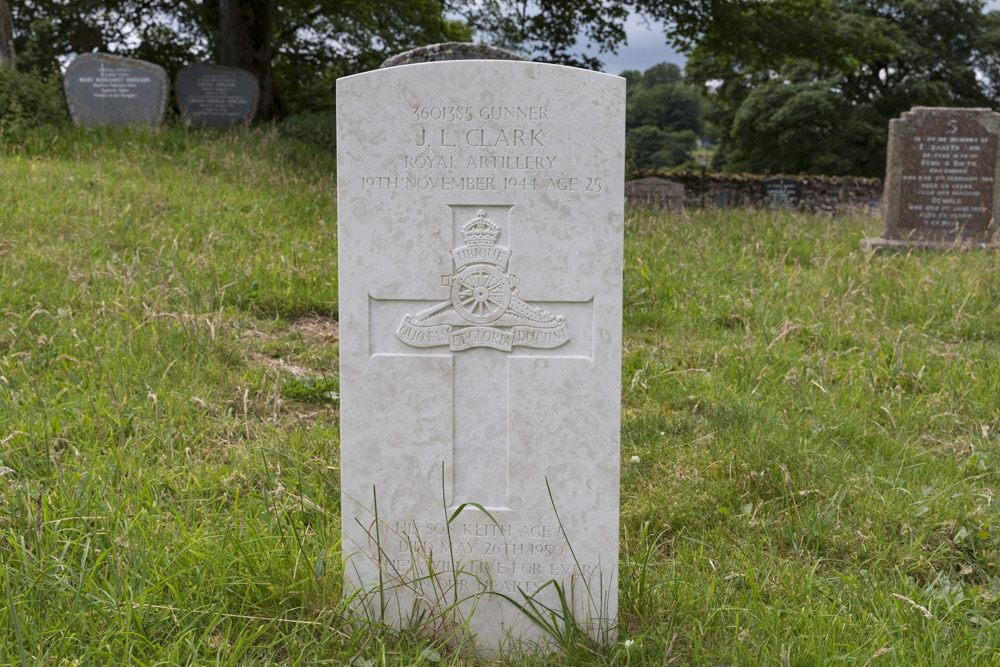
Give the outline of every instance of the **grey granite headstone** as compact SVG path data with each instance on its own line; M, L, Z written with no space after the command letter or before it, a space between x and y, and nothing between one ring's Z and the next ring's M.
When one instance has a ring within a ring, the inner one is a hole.
M802 198L803 182L798 179L783 177L763 179L760 184L760 193L765 206L774 209L780 209L791 208L799 204Z
M67 103L75 124L84 126L101 125L157 125L163 122L169 95L169 82L165 70L159 66L149 62L102 53L78 55L68 67L64 76L64 86Z
M684 185L674 181L654 176L628 181L625 185L625 197L627 202L634 205L643 205L671 211L677 211L683 209L684 193Z
M984 108L916 107L890 122L881 237L861 240L862 249L921 247L926 248L961 248L982 247L995 244L997 236L997 218L1000 213L1000 181L996 179L1000 150L1000 114Z
M224 126L250 123L256 114L260 96L260 87L257 78L249 72L233 67L202 63L188 66L179 71L175 80L175 90L182 120L196 126Z
M380 68L385 68L402 65L420 63L460 60L478 60L482 59L497 60L518 60L522 61L527 59L508 50L497 47L487 45L457 42L447 42L418 48L398 54L387 59L381 64Z

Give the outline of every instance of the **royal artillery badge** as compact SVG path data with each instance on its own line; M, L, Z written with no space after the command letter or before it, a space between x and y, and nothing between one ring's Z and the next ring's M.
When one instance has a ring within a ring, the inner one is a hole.
M397 337L409 346L430 347L448 345L451 352L480 347L487 347L510 352L514 346L537 348L556 348L569 341L564 318L523 301L517 296L518 278L506 272L512 251L496 244L501 229L480 209L476 217L461 227L465 245L453 250L454 274L443 277L443 283L451 289L451 298L415 314L405 314L396 332Z

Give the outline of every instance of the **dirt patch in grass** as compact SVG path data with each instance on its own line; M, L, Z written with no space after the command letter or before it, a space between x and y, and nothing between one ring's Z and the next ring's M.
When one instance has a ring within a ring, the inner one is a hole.
M279 357L268 356L255 351L247 351L247 361L265 366L268 370L277 371L283 371L300 378L314 375L316 372L309 368L296 363L287 361Z
M274 331L263 331L255 327L244 330L240 336L246 343L243 353L248 362L261 365L270 370L287 372L297 378L302 378L325 374L322 369L313 368L307 361L303 360L302 347L329 346L336 344L339 340L339 323L334 319L316 316L309 316L292 320L287 327Z
M290 331L301 335L303 339L331 344L339 342L339 322L334 319L314 316L308 316L294 320L290 324Z

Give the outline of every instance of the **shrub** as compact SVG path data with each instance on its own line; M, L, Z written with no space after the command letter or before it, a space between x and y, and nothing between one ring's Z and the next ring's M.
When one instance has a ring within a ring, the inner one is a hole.
M294 139L332 153L336 153L336 117L334 112L310 112L291 116L282 121L278 127L280 134L285 137Z
M697 136L691 130L673 131L666 131L652 125L646 125L626 131L626 156L636 168L659 169L672 168L692 160Z
M8 68L0 68L0 138L17 140L23 138L25 132L33 128L47 125L56 126L63 124L69 119L61 87L61 78L54 76L45 81L34 74L22 72Z

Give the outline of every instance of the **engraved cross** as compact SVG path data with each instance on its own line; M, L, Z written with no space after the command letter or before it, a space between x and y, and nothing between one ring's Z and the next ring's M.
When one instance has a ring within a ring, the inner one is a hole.
M556 300L521 300L520 281L506 269L516 250L500 244L512 245L511 206L477 206L453 205L451 209L454 273L442 277L442 290L438 298L385 298L373 293L369 297L370 356L431 356L451 358L452 462L444 462L452 486L449 500L452 506L474 501L492 511L511 509L509 475L511 459L510 424L518 415L510 413L511 371L514 364L561 358L593 360L594 328L592 295L574 295ZM544 293L545 285L525 286Z

